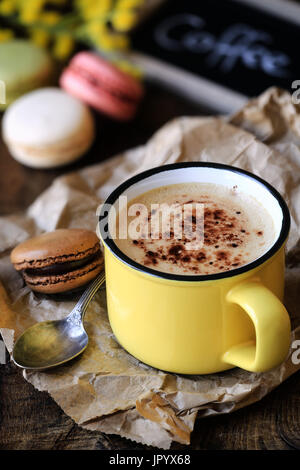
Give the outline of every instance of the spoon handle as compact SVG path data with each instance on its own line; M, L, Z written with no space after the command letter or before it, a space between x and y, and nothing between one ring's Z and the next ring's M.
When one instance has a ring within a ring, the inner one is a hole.
M105 281L105 273L103 270L96 278L84 292L75 306L76 307L72 310L75 311L80 312L82 320L90 302L98 290Z

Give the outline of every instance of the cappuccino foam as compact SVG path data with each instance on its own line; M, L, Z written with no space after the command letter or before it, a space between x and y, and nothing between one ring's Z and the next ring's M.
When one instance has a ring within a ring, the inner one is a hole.
M128 203L127 211L133 204L147 208L147 215L139 218L139 235L133 238L129 236L125 239L118 238L119 228L119 217L117 223L117 237L115 241L120 250L130 258L140 264L167 273L185 275L202 275L213 274L232 270L247 264L262 256L275 242L275 230L272 218L265 208L253 197L242 192L237 186L230 188L218 184L204 183L181 183L157 188L140 195ZM151 224L157 209L152 209L158 204L164 204L183 210L187 206L192 208L188 221L190 225L185 227L180 239L176 238L175 227L175 214L171 222L168 238L161 228L156 234L151 233ZM201 203L203 208L202 225L203 244L195 249L191 249L191 234L195 234L195 207ZM127 226L134 220L134 216L130 216L127 212ZM144 213L138 210L136 216Z

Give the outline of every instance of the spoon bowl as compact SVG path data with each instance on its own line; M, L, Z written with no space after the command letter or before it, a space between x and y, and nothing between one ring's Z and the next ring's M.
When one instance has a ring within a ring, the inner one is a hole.
M13 355L13 359L16 365L23 368L38 369L44 369L56 366L70 360L80 354L87 347L88 341L88 336L83 327L74 328L70 326L68 318L56 321L47 321L36 324L25 331L18 339L15 345Z
M42 370L54 367L71 360L83 352L88 344L88 336L83 325L83 317L90 302L99 288L105 281L105 276L102 272L86 290L70 314L64 319L38 323L29 328L19 337L14 346L12 358L15 364L22 368L37 370Z

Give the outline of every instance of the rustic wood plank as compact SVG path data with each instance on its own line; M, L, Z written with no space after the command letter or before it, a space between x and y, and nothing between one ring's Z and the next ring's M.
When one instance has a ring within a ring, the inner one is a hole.
M122 449L132 450L149 448L114 435L106 436L98 432L88 431L78 426L66 415L46 392L39 392L23 379L21 372L12 363L0 366L0 449L14 450L71 450ZM228 415L223 415L197 420L189 447L174 443L171 449L186 450L190 449L201 450L273 450L286 449L290 448L280 436L281 431L285 432L291 440L299 439L300 433L300 422L299 418L300 402L300 371L261 401L248 407Z

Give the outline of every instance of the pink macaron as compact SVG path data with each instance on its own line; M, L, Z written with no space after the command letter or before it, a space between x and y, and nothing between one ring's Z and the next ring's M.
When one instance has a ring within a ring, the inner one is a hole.
M133 117L143 94L143 88L140 82L133 77L127 74L105 60L95 53L89 52L80 52L74 56L68 66L63 72L60 78L60 85L68 92L98 110L116 119L123 120L128 120Z

